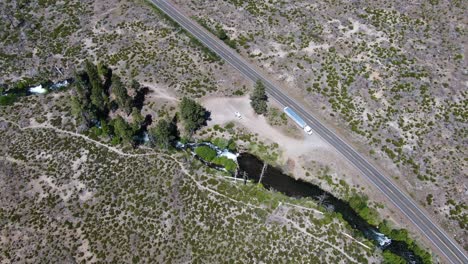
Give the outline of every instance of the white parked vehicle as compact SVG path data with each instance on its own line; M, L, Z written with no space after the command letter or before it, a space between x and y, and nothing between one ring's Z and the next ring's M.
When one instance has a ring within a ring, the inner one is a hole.
M310 126L307 125L303 128L304 130L307 134L311 135L313 132Z
M289 107L285 107L284 110L284 112L300 126L307 134L311 135L313 132L310 126L308 126L306 122L296 113L290 108Z

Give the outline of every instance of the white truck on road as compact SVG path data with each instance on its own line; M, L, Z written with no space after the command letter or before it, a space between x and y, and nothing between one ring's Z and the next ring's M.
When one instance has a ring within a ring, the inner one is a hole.
M284 110L284 112L300 126L306 133L310 135L312 134L312 130L310 126L308 126L306 122L296 113L290 108L289 107L285 107Z

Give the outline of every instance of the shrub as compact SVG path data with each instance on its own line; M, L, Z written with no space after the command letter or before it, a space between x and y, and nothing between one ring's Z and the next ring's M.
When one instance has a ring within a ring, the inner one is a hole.
M430 205L432 204L433 200L433 195L432 194L428 194L426 197L427 204Z
M235 172L237 165L234 161L226 157L222 156L221 157L217 157L212 160L212 163L223 166L224 168L230 172Z
M219 133L224 133L225 131L225 129L224 129L220 126L217 124L215 125L214 125L213 129L216 131L221 132Z
M229 122L229 123L225 125L225 129L230 129L234 128L235 124L233 122Z
M235 142L231 140L228 146L228 149L231 151L236 151L237 146Z
M200 146L195 149L195 153L201 158L206 161L207 161L211 162L216 156L216 151L211 148L207 146Z
M404 259L397 255L387 250L386 249L383 253L383 263L386 264L405 264L406 262Z
M230 142L229 140L222 138L216 138L213 140L213 144L222 149L223 149L227 148Z
M233 92L233 95L240 96L244 95L244 91L243 91L239 89L240 90L235 90L237 91Z
M0 96L0 105L2 106L11 105L15 102L16 98L16 95L12 94L10 94L6 95Z

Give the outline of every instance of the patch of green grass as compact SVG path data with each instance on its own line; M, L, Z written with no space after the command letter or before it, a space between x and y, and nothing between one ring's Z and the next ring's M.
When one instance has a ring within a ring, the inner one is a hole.
M210 162L216 157L216 151L211 148L207 146L200 146L196 148L194 150L197 155L204 160Z
M232 173L236 171L237 167L237 163L232 160L226 157L222 156L220 157L215 157L211 162L215 164L223 166L226 170Z
M6 95L0 96L0 105L3 106L11 105L16 101L17 97L17 96L13 94L10 94Z

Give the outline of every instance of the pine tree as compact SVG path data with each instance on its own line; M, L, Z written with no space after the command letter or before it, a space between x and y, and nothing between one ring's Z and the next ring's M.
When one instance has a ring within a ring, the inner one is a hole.
M132 123L132 128L134 132L138 131L143 123L145 119L144 118L141 114L140 110L139 110L135 107L132 108L132 112L131 114L133 122Z
M72 115L77 119L81 121L83 112L82 104L77 96L72 96L70 100L71 112Z
M101 122L101 125L102 135L107 136L111 136L113 133L111 124L108 123L105 119L101 119L100 124Z
M116 116L118 117L113 120L113 124L115 135L115 136L120 138L125 142L130 142L132 138L133 135L131 127L128 124L121 116Z
M98 73L97 67L92 63L90 61L86 60L85 65L85 69L88 76L91 87L91 97L90 95L91 102L96 108L102 112L105 112L106 108L107 108L108 98L105 91L100 77Z
M136 92L137 91L141 88L141 86L139 82L133 79L130 86L132 90Z
M112 70L106 65L105 65L101 62L99 62L97 66L97 69L99 76L103 77L106 80L111 79L112 74Z
M128 95L127 90L121 80L118 76L114 74L112 77L112 91L116 98L117 103L120 108L127 114L129 114L131 110L131 97Z
M150 133L156 144L162 148L166 148L165 149L169 148L170 144L177 138L177 127L172 123L165 120L160 120L155 127L150 130Z
M191 135L198 129L206 122L208 111L199 104L193 100L188 98L184 97L180 104L180 111L181 117L184 122L186 131Z
M266 90L264 85L259 79L254 86L254 90L252 93L250 97L252 107L257 114L266 114L268 109L267 104L268 98L266 94Z
M90 94L90 87L88 87L88 80L85 79L87 74L83 72L81 73L75 73L75 90L77 97L78 101L82 104L82 108L88 108L90 103L90 98L89 100Z

